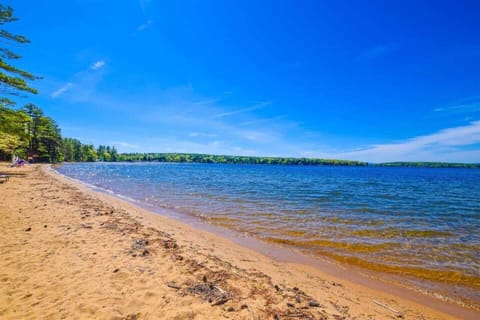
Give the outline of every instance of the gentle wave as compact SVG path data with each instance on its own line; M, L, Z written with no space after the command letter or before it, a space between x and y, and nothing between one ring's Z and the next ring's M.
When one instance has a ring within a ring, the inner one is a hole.
M310 253L327 255L336 260L379 271L478 288L480 275L480 170L411 168L351 167L317 167L150 163L130 164L95 163L91 164L66 164L58 168L59 172L97 188L151 207L172 209L180 213L197 217L210 223L254 236L265 241L296 247Z

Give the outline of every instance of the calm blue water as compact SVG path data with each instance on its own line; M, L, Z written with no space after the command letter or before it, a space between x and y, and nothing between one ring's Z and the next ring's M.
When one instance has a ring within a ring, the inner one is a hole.
M327 254L337 259L376 269L374 265L382 265L386 271L453 283L468 284L480 289L480 170L474 169L391 168L375 167L318 167L249 165L146 163L79 163L62 165L57 170L61 173L90 184L156 207L169 208L181 213L196 216L211 223L247 233L263 240L295 246L313 254Z

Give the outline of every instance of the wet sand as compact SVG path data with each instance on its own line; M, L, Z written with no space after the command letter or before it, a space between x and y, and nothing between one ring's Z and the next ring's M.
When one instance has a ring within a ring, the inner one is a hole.
M479 319L480 313L428 299L420 304L413 293L410 299L353 282L339 270L334 276L315 267L279 261L209 232L196 229L183 223L148 211L116 198L96 192L47 170L45 166L36 165L12 169L0 163L0 172L13 174L9 181L0 185L0 318L7 319L225 319Z

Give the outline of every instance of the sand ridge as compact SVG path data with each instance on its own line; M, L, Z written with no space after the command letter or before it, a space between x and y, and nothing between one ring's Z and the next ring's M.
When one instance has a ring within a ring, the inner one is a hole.
M397 319L451 319L455 318L417 304L337 279L305 267L281 263L204 231L199 231L181 223L149 212L118 199L92 191L83 186L63 178L39 165L32 165L24 168L8 169L2 166L0 171L14 174L9 181L0 185L0 318L5 319Z

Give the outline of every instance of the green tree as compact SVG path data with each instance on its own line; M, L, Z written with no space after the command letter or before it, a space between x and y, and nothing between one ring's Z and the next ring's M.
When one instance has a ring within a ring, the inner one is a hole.
M43 111L40 108L33 104L26 104L21 111L31 120L26 123L26 129L27 142L25 146L26 151L25 153L35 161L46 162L57 162L63 160L62 141L60 129L54 120L44 115Z
M19 136L3 133L1 137L0 138L0 151L5 154L5 155L2 160L9 160L5 157L7 156L13 156L15 153L16 149L20 146L21 142Z
M27 80L34 80L39 78L26 71L20 69L10 64L9 61L20 59L20 55L16 54L6 47L1 46L0 49L0 159L4 160L8 160L13 154L17 153L21 156L25 157L28 149L26 145L30 140L28 128L31 118L22 111L13 109L15 103L4 95L13 95L17 96L23 93L31 93L36 94L37 90L29 86ZM16 46L31 42L22 35L13 34L3 29L4 24L18 20L13 14L13 9L8 6L0 5L0 38L3 44L11 46Z
M74 157L74 150L73 143L73 139L68 138L64 138L63 140L62 138L62 143L63 151L64 161L69 161L67 162L73 161Z
M23 112L30 117L31 121L27 122L27 127L28 145L27 150L28 156L32 156L38 151L40 139L39 138L39 132L42 120L44 116L43 112L40 108L35 105L30 103L30 104L25 105L22 109Z
M20 148L28 142L28 134L26 129L31 118L22 111L12 109L8 107L0 102L0 159L5 160L9 160L17 151ZM22 154L20 155L24 156L27 154Z
M97 161L98 157L97 158L97 153L93 145L83 145L81 146L82 154L82 162L92 162Z
M118 161L118 153L114 145L113 147L112 145L110 153L111 157L111 161L114 162Z
M39 141L38 146L38 150L44 160L50 162L58 162L63 160L62 141L60 129L57 124L54 120L48 117L41 117L40 120L39 133L38 137Z

